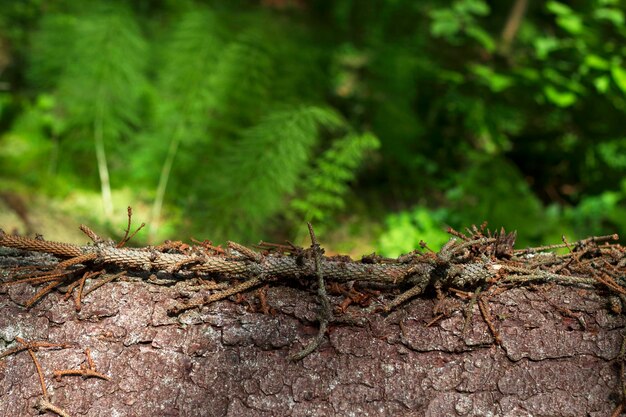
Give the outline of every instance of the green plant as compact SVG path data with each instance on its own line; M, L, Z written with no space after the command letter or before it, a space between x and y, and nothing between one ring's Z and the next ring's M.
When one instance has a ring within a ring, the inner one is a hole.
M314 167L303 176L297 197L292 200L290 206L290 215L295 223L311 222L317 225L323 224L328 221L330 217L340 210L345 208L346 204L345 198L349 192L350 184L355 178L359 168L368 154L380 147L380 141L370 133L363 134L350 134L333 142L330 148L317 157Z
M232 143L216 161L215 172L219 173L210 182L205 204L210 204L208 224L213 236L221 238L236 236L248 241L260 237L259 232L267 225L267 221L280 211L283 200L293 192L301 179L311 158L311 152L320 135L320 128L335 129L343 126L345 122L338 114L327 108L309 106L288 110L280 110L269 113L261 122L243 132L240 141Z
M139 178L146 179L154 178L159 166L160 170L150 220L150 240L153 239L159 224L166 191L177 156L181 144L189 149L198 147L207 151L212 139L207 131L209 123L207 113L214 100L212 73L217 65L220 51L224 44L222 37L222 27L217 16L208 9L197 9L184 14L174 28L163 49L157 52L160 70L157 75L154 97L154 106L153 127L144 135L139 138L133 162Z
M121 5L94 8L78 15L54 14L44 17L40 29L35 35L33 47L35 59L31 68L31 78L35 84L52 91L59 111L62 115L66 129L61 136L64 158L75 158L89 153L82 138L91 138L95 155L105 217L110 219L113 209L112 203L109 152L115 153L125 138L129 137L140 121L140 100L145 90L145 72L146 46L140 29L131 12ZM90 173L91 164L85 163L80 167Z
M444 227L446 215L448 214L446 210L432 210L422 207L416 207L416 208L387 216L385 220L386 229L379 238L378 243L378 249L383 256L394 257L411 252L416 249L420 248L420 243L424 242L433 250L437 251L450 237L446 232Z

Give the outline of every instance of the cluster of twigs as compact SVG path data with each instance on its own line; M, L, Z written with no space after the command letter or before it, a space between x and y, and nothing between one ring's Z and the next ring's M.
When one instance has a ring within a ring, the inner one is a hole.
M158 246L132 249L123 247L136 232L129 236L131 212L129 207L129 222L124 239L118 243L102 239L85 225L79 227L94 243L90 245L80 246L6 234L0 230L0 246L47 253L65 259L51 267L16 268L12 273L14 279L0 284L5 286L26 283L43 286L26 304L28 308L56 288L65 287L66 299L73 295L76 309L80 310L82 298L100 286L127 273L166 273L175 279L211 278L222 282L213 287L220 290L208 296L192 300L173 309L173 314L226 298L273 280L300 282L314 276L319 287L321 274L328 283L347 285L355 293L354 289L375 288L379 290L376 309L388 312L408 300L423 293L427 288L448 289L461 296L469 291L498 287L509 287L526 283L551 282L568 285L574 284L601 287L618 296L626 295L622 278L626 270L626 258L623 247L616 243L618 235L598 236L570 243L563 238L562 244L515 250L516 233L506 233L503 229L492 234L485 226L469 228L463 233L450 229L451 239L440 251L434 252L422 241L421 248L396 259L385 258L372 254L355 261L346 256L325 257L310 225L311 247L306 249L292 244L284 245L261 242L254 250L234 242L228 242L226 249L207 241L192 246L178 242L167 242ZM384 301L384 295L403 290L401 294L389 301ZM233 285L223 284L241 279L245 281ZM106 274L107 268L118 273L114 275ZM556 249L566 249L566 253L556 254ZM84 288L87 281L93 284L88 288Z
M17 346L0 353L0 359L24 351L28 352L35 366L42 392L42 395L36 404L36 408L41 412L49 411L63 417L69 417L68 413L60 407L52 403L46 385L43 369L37 357L36 352L40 349L64 349L72 347L72 344L62 343L52 343L44 341L28 341L16 336ZM111 378L97 371L88 347L85 351L87 359L88 366L82 366L78 369L53 370L53 374L58 381L65 376L80 376L84 378L91 378L93 377L108 380Z
M451 240L436 253L422 242L419 249L395 259L386 258L373 254L356 261L346 256L325 256L310 224L311 247L304 248L291 244L260 243L255 250L231 241L223 248L206 241L188 245L181 242L167 242L160 246L131 249L124 247L130 238L131 211L129 207L128 224L124 239L118 243L102 239L84 225L80 228L94 243L81 246L10 235L0 232L0 246L48 253L64 259L51 268L14 269L12 280L0 284L6 286L25 282L42 287L25 305L30 307L56 288L64 288L66 299L73 296L76 310L80 310L82 299L93 290L125 274L165 274L174 279L196 279L208 295L200 295L175 305L169 312L175 314L220 300L275 281L296 283L305 287L316 287L320 304L319 333L304 349L292 356L293 361L302 359L317 348L323 339L329 323L348 310L350 305L359 305L364 313L387 312L432 289L438 298L431 325L447 315L441 305L450 295L467 301L466 325L476 304L496 343L501 344L501 338L489 310L489 298L515 286L545 283L580 286L598 289L605 293L614 312L619 313L626 302L626 249L617 243L618 235L596 236L570 243L564 238L560 244L524 249L514 249L516 233L490 232L484 225L467 229L464 233L449 229ZM343 301L333 309L326 287L331 293L344 295ZM269 311L263 290L258 293L264 311Z
M160 246L140 248L124 248L129 239L131 212L129 207L128 225L124 239L118 243L102 239L85 225L80 228L94 242L90 245L81 246L5 234L0 230L0 246L48 253L64 259L52 267L16 268L12 273L13 279L0 284L4 286L26 283L42 286L25 304L30 307L56 288L64 288L66 299L73 297L76 310L80 310L82 298L103 285L126 274L166 274L174 279L196 279L213 292L179 303L169 311L174 314L221 300L273 281L316 284L325 320L333 315L326 291L326 283L333 292L343 294L346 298L334 311L345 312L350 304L360 304L368 312L379 311L388 312L431 288L442 298L444 292L477 304L497 341L497 332L488 319L487 299L496 293L515 286L545 282L601 288L617 298L612 299L614 310L619 310L626 293L623 277L626 273L626 258L623 247L617 243L618 235L598 236L570 243L564 238L561 244L515 250L516 233L491 232L484 226L467 229L465 233L449 229L452 239L437 252L433 251L422 241L421 248L393 260L373 254L356 261L346 256L325 256L310 224L309 228L312 244L310 248L261 242L255 250L231 241L224 249L205 240L192 246L178 242L167 242Z

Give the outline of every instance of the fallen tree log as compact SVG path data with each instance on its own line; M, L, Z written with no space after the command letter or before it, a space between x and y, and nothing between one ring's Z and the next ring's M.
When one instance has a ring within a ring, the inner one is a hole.
M6 283L24 276L27 265L36 267L24 282L0 286L0 405L6 415L35 415L34 405L73 416L132 415L188 416L283 415L571 416L619 414L623 401L622 339L625 322L621 309L623 254L621 246L597 238L572 244L568 253L544 255L546 249L514 251L510 234L467 236L436 253L416 253L394 261L372 256L356 262L343 258L319 258L334 314L320 347L298 362L291 360L316 333L320 299L313 290L316 253L293 247L279 251L251 252L236 245L226 254L206 244L201 253L176 244L167 248L125 249L106 244L99 246L113 253L150 252L149 260L165 259L158 253L194 257L194 261L176 259L178 267L168 271L103 262L102 253L93 248L54 256L5 248L14 240L0 240L0 279ZM347 280L324 272L342 264L355 269L376 266L377 271L403 271L395 282L368 278ZM258 267L269 257L291 259L288 278L260 273ZM211 255L254 273L214 271L205 275L191 269L207 263ZM75 293L88 290L111 275L117 278L76 301ZM232 280L248 282L261 276L256 285L267 285L253 292ZM237 287L243 290L230 293L220 301L210 297ZM38 378L33 356L39 360L43 382ZM104 266L108 272L86 278ZM78 264L62 260L83 257ZM41 287L51 287L41 297Z

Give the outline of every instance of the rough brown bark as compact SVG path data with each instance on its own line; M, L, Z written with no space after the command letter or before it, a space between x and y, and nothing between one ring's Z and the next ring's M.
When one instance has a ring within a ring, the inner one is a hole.
M465 333L463 311L457 311L428 328L435 301L422 296L387 315L371 314L363 327L332 324L322 347L298 363L290 362L287 357L301 349L317 332L316 317L319 308L315 294L295 287L276 285L268 289L267 302L277 312L273 316L251 311L247 302L222 301L172 317L166 313L181 295L183 283L170 287L132 279L108 284L87 296L79 313L70 300L64 302L62 293L53 292L28 311L22 306L36 291L26 284L0 289L0 352L13 345L16 338L76 344L74 348L59 350L40 349L36 354L41 361L51 401L73 416L261 416L300 415L529 416L608 416L621 400L618 355L626 320L608 310L605 295L595 290L555 285L512 289L490 298L491 312L502 339L502 347L495 345L476 305L470 325ZM27 416L38 414L33 407L42 393L31 357L24 351L0 360L0 407L3 415ZM54 369L78 368L85 363L84 348L90 348L97 370L111 377L110 381L67 376L58 382L51 376ZM0 258L0 272L15 264L51 262L49 257L5 250ZM253 291L245 296L252 305L257 302Z

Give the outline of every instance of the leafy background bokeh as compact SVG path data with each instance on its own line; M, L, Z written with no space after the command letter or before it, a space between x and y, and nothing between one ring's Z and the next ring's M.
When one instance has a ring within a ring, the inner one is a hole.
M0 225L25 233L25 217L31 224L29 230L55 240L86 241L73 230L83 221L105 235L120 237L126 224L126 206L133 206L135 221L149 224L132 242L139 244L194 237L219 242L306 241L306 221L312 221L326 248L358 255L376 250L391 257L416 248L422 239L435 249L447 240L446 227L462 228L487 221L492 228L517 229L521 246L626 231L626 8L620 0L509 2L476 0L438 1L391 0L129 1L28 0L1 2L0 25Z

